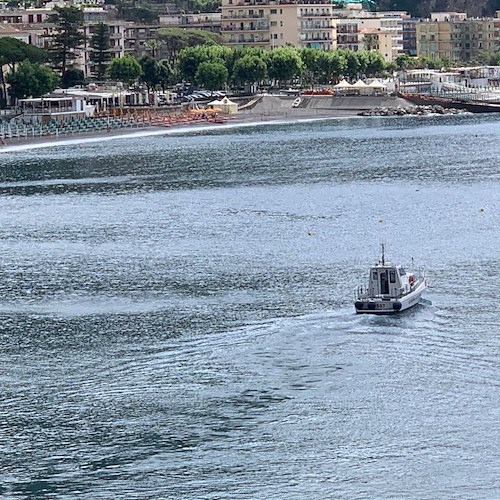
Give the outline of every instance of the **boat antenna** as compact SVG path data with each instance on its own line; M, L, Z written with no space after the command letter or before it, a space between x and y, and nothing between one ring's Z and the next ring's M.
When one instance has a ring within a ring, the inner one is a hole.
M381 261L382 265L385 265L385 246L383 242L381 245L381 254L382 252Z

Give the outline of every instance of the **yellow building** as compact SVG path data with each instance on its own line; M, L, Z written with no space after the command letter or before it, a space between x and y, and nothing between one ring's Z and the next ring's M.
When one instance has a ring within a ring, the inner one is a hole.
M334 3L324 0L222 0L221 10L222 14L221 33L226 44L232 47L257 46L270 49L289 45L298 48L317 48L323 50L348 49L354 51L363 49L363 42L360 32L365 29L377 31L377 43L386 61L391 62L403 51L403 19L408 16L405 12L370 12L363 10L360 4L348 4L346 8L341 9Z
M333 11L331 3L320 1L295 2L283 3L273 0L261 2L254 0L222 0L221 9L222 13L221 32L226 44L233 47L258 46L270 49L289 45L299 48L312 47L327 50L336 49L336 27L332 15Z
M500 21L495 18L473 19L467 19L464 14L451 13L448 17L443 12L440 16L436 16L431 20L421 22L416 24L417 50L417 55L432 58L448 58L452 61L472 61L477 60L486 52L492 53L500 50Z

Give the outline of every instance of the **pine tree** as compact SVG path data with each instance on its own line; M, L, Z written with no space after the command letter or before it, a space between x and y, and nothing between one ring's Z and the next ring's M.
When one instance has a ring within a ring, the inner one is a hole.
M64 7L57 7L53 8L56 12L48 17L48 22L55 24L54 33L46 36L52 40L48 50L50 59L55 67L60 70L63 76L68 67L70 67L79 54L79 50L83 45L86 39L83 30L84 20L83 15L83 11L74 6Z
M94 77L98 80L102 80L105 75L107 65L111 59L109 33L110 35L109 26L101 22L95 26L95 30L92 36L90 45L91 49L90 55L90 59L95 65L93 72Z

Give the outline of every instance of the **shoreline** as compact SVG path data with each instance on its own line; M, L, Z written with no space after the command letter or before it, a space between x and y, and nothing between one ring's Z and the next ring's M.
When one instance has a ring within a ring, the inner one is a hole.
M172 112L172 110L129 110L124 121L118 126L105 127L102 122L95 128L84 130L70 129L59 133L53 130L44 132L44 135L30 134L25 129L23 134L7 138L3 136L0 145L0 152L16 151L49 146L59 144L71 144L109 140L118 138L151 135L164 135L188 133L192 131L224 129L239 126L254 126L267 123L285 123L314 120L350 118L358 116L360 112L382 104L408 104L404 101L385 96L377 97L360 97L306 96L297 107L294 96L259 95L242 106L235 115L220 114L217 119L206 117L201 118L202 109L196 109L197 114L190 115L188 110ZM96 123L103 118L96 117Z
M8 139L0 144L0 153L23 151L60 145L81 144L128 138L162 135L176 135L204 131L225 130L240 127L250 127L271 124L300 123L324 120L336 120L356 118L367 118L361 114L385 105L390 108L411 108L415 106L412 102L398 97L352 97L306 96L300 106L294 106L295 97L284 97L260 95L250 107L244 107L234 115L219 115L219 121L189 117L185 120L180 116L173 120L166 117L139 121L132 125L98 130L78 131L62 135L24 136Z
M3 144L0 143L0 153L13 152L52 147L59 145L81 144L108 141L124 138L145 137L167 135L189 134L193 132L204 131L224 130L242 127L242 128L273 124L305 122L324 120L333 120L359 117L357 112L345 113L336 113L333 109L332 112L295 114L295 113L268 114L264 113L243 113L229 117L224 117L224 123L217 123L210 121L197 121L189 123L180 123L167 126L152 124L136 127L111 129L107 131L99 131L80 132L69 135L33 137L25 137L9 140Z

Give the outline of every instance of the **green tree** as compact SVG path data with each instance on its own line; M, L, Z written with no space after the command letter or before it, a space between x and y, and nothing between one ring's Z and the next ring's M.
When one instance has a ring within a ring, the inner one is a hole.
M214 90L222 88L226 83L228 79L228 71L225 65L221 62L212 62L204 61L198 67L195 76L195 80L197 84L209 90Z
M484 52L480 55L480 59L479 59L481 64L492 66L500 66L500 51L495 51L497 52Z
M319 79L321 83L327 83L339 79L337 78L346 71L346 61L342 54L338 52L333 52L319 51L317 62Z
M161 80L160 71L160 65L153 57L149 56L145 56L140 59L139 63L142 69L142 73L140 78L142 82L146 84L148 91L155 88L159 84Z
M300 76L304 68L304 64L298 53L297 49L290 47L281 47L274 50L269 54L268 69L269 77L280 82L287 82L296 77Z
M319 76L321 71L318 61L323 52L316 48L305 48L300 51L300 56L304 64L304 72L305 80L311 85L319 80Z
M154 11L149 8L145 7L124 7L120 5L118 9L119 16L127 21L138 23L149 24L158 22L158 15Z
M159 40L162 44L166 52L167 58L170 64L173 65L177 62L180 52L184 49L195 46L209 44L222 44L222 39L220 35L203 30L188 29L180 28L164 28L158 30L157 35Z
M233 67L233 78L235 82L240 83L250 83L250 84L262 82L266 77L267 73L267 64L262 58L257 55L247 54L236 61Z
M221 6L221 0L193 0L194 7L193 11L198 11L204 13L211 13L219 11Z
M132 56L127 55L123 57L113 59L108 68L109 77L114 80L122 82L129 85L137 81L142 73L142 69L140 63Z
M39 97L46 93L54 90L57 86L59 82L59 78L57 74L49 68L38 63L32 63L28 61L24 61L18 65L16 69L7 76L7 81L10 85L10 95L15 99L21 99L31 97Z
M207 44L203 45L190 47L181 50L178 56L178 66L180 74L185 80L192 82L195 78L198 67L202 62L212 62L214 63L221 62L227 66L226 60L227 61L231 60L231 49L215 44Z
M96 25L90 43L90 61L94 63L93 75L97 80L101 80L104 78L106 71L106 67L111 59L110 46L110 33L109 26L106 24L101 22Z
M54 9L55 13L50 15L47 19L49 23L54 23L55 25L53 34L46 36L51 40L49 50L49 57L55 67L61 71L63 75L67 68L71 66L74 61L78 56L79 50L83 45L86 39L83 30L84 22L83 11L75 6L63 7L56 6Z
M147 41L146 41L144 45L147 51L151 53L151 58L156 59L157 54L160 49L162 45L162 42L156 39L151 39Z
M7 93L5 75L8 71L14 71L15 65L25 60L27 60L33 63L41 63L46 61L47 57L46 51L11 37L0 37L0 106L5 106L7 99Z
M386 64L382 54L376 51L366 52L366 58L367 62L365 72L367 76L376 76L381 74L384 70L386 68Z
M407 54L400 54L395 60L396 67L400 70L403 70L411 67L412 63L412 58Z
M378 36L375 34L365 34L363 38L363 41L364 49L368 51L377 50L378 42Z
M163 91L165 91L169 84L174 78L174 73L170 64L165 58L159 62L159 83Z
M354 79L358 77L362 67L360 60L356 52L349 50L341 51L345 58L346 62L346 74L349 78Z
M69 68L63 75L61 81L61 85L63 88L67 88L84 83L84 74L82 70L74 68Z

